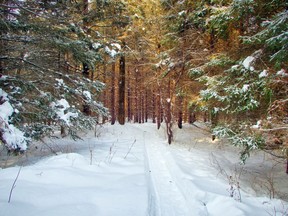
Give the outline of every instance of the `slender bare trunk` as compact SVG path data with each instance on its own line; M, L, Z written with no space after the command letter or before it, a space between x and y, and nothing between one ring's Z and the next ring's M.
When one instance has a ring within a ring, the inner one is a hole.
M115 69L116 65L115 67L115 62L113 62L112 65L111 83L111 91L110 106L111 122L112 125L114 125L116 120L115 111L115 79L116 73Z
M123 54L120 58L119 73L120 73L119 78L119 96L118 113L118 120L119 124L124 125L125 123L125 57Z

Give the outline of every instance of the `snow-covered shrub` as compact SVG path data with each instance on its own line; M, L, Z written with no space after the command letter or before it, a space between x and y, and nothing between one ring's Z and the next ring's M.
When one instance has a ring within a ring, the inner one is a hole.
M25 137L23 132L16 127L15 127L11 121L12 116L15 112L14 108L12 106L9 101L8 96L8 94L0 88L0 142L4 144L9 150L18 150L22 151L26 150L27 146L28 139Z
M231 141L232 145L236 146L242 149L240 153L240 158L243 163L247 160L250 155L251 151L258 149L263 149L265 144L265 141L261 135L257 134L249 134L245 133L244 128L239 131L238 131L231 129L231 126L218 126L214 128L212 133L216 136L222 138L226 138Z

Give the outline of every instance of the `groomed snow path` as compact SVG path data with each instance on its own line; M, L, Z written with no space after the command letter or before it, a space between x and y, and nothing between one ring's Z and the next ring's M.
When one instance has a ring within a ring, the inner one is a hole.
M150 123L140 124L126 124L122 126L117 124L112 126L108 124L97 128L96 138L92 132L83 136L85 140L75 142L63 139L49 143L50 147L57 147L62 153L39 160L39 153L44 144L39 144L37 151L37 164L31 154L27 158L26 164L22 168L11 198L11 203L7 202L12 184L20 167L0 169L0 216L56 216L179 216L254 216L256 211L258 215L287 215L288 211L287 203L277 200L271 200L266 197L256 197L241 188L241 194L242 202L235 200L236 192L234 197L229 196L229 182L221 175L215 166L215 160L221 162L225 170L229 175L229 164L237 163L238 157L231 158L236 161L231 161L227 156L232 153L216 147L211 141L210 134L203 129L190 125L185 125L183 129L174 131L175 142L169 146L166 141L164 129L156 130L155 125Z

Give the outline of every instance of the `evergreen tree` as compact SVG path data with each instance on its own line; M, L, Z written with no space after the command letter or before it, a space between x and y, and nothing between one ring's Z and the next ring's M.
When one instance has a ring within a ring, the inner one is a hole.
M1 54L0 58L1 90L6 92L5 101L9 101L15 111L9 119L9 124L15 125L25 133L25 137L39 138L50 134L60 126L64 136L64 128L68 129L68 133L76 138L78 129L92 128L98 120L96 116L100 114L107 115L107 111L98 100L99 93L105 85L95 79L92 72L89 77L85 76L85 71L94 71L96 64L103 62L103 55L111 56L115 50L109 49L111 41L105 40L95 25L106 22L112 25L122 25L128 19L117 19L123 15L117 14L111 19L110 14L123 9L120 2L113 1L113 8L109 7L104 17L95 10L84 13L85 7L93 7L101 1L93 2L89 5L85 5L85 1L80 2L74 1L2 1L1 6L0 28ZM90 112L95 114L89 117L82 112L82 104L90 105ZM7 143L2 135L2 142ZM7 148L16 148L11 145ZM5 126L0 126L5 131Z

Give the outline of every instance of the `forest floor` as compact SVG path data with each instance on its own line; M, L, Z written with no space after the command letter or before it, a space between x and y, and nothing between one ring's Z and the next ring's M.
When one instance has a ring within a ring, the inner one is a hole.
M117 124L113 126L107 124L100 126L93 132L82 134L83 140L74 141L67 138L63 139L48 139L43 142L36 142L31 145L29 150L24 156L7 156L2 150L0 157L0 216L16 216L20 215L35 216L72 215L122 216L159 215L166 216L245 215L276 215L288 215L288 179L285 170L285 161L278 160L260 151L253 153L245 165L239 163L239 150L226 142L219 140L211 141L211 135L205 125L201 123L196 123L192 125L185 124L182 130L174 128L174 141L172 145L167 145L164 126L159 130L155 129L155 125L150 123L140 124L132 124L128 123L123 126ZM19 170L19 176L11 193L11 188ZM11 194L10 204L7 202Z

